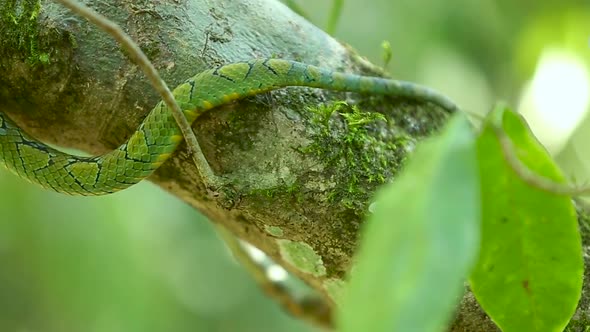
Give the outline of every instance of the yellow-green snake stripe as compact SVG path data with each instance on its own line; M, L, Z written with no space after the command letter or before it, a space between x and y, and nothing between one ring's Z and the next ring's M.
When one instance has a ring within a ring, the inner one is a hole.
M159 102L133 134L128 141L109 153L95 157L80 157L60 152L38 141L21 131L10 119L0 112L0 162L22 177L49 189L73 195L99 195L111 193L124 189L146 178L166 160L177 147L183 138L171 112L163 102ZM239 99L286 86L305 86L325 89L388 95L432 102L451 112L457 109L453 102L432 90L412 83L386 79L340 73L297 62L277 59L260 59L234 63L201 72L177 87L173 93L190 124L204 112L220 105Z

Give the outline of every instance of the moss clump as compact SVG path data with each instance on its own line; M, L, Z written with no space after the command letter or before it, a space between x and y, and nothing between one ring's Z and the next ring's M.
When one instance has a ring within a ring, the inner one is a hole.
M409 145L413 145L414 141L381 113L364 111L357 106L352 106L343 101L308 109L309 120L317 131L313 134L314 142L300 150L323 160L330 173L334 174L337 187L328 194L328 199L333 202L338 201L346 207L353 209L362 215L366 204L376 186L385 182L393 176L399 169Z
M15 56L15 51L19 54L32 65L45 65L50 63L50 52L42 42L43 38L40 38L39 33L38 20L41 9L41 3L37 0L26 0L22 1L16 0L7 0L1 9L2 13L0 17L0 34L4 52L0 56Z

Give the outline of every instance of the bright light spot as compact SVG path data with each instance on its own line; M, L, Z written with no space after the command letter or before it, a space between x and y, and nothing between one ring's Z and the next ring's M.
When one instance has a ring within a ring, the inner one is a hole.
M241 242L245 251L246 251L251 258L254 262L261 263L265 261L267 257L261 250L245 242Z
M526 88L520 104L520 112L524 115L532 129L551 154L555 155L560 151L584 118L590 105L590 73L580 57L565 50L548 49L542 54L532 81Z
M280 282L286 280L288 276L288 273L283 268L278 265L272 265L267 269L266 273L268 278L272 281L276 282Z

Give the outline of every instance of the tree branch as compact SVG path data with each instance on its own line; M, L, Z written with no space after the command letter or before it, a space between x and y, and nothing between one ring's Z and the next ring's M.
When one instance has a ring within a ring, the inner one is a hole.
M412 101L291 87L210 111L192 125L207 160L217 175L223 175L232 184L212 193L205 188L184 146L149 179L200 211L209 218L255 246L324 295L328 301L337 301L339 289L351 263L359 228L373 192L382 183L392 179L415 142L436 130L444 123L447 113L431 105ZM0 108L28 132L42 141L97 154L108 152L125 141L159 99L139 69L120 52L120 46L97 28L52 2L27 0L6 0L0 21ZM173 86L201 71L215 65L253 58L278 56L343 71L374 75L382 73L351 50L292 12L276 0L201 0L159 2L105 0L88 3L91 7L118 23L139 45L159 71L163 79ZM467 295L453 331L496 331L494 327L469 299ZM342 100L358 106L362 112L343 104L330 104ZM377 112L384 115L387 122L373 115Z

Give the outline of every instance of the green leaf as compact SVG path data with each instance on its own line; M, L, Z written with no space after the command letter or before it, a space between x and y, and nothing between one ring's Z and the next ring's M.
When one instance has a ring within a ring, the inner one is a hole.
M470 126L462 114L457 114L448 124L441 136L429 139L419 145L401 174L377 195L374 212L365 225L357 259L348 288L345 292L337 323L343 332L369 331L373 332L388 331L418 332L439 331L443 329L463 291L463 284L477 255L480 215L479 180L474 137Z
M573 203L569 197L556 195L530 186L523 182L506 163L501 151L499 142L492 126L496 124L502 127L513 143L516 153L522 162L538 174L558 182L564 182L564 177L549 155L534 137L521 117L511 111L498 108L489 119L477 143L482 192L482 246L477 266L470 278L472 289L481 306L504 332L553 331L562 331L573 314L581 293L583 266L581 242Z

